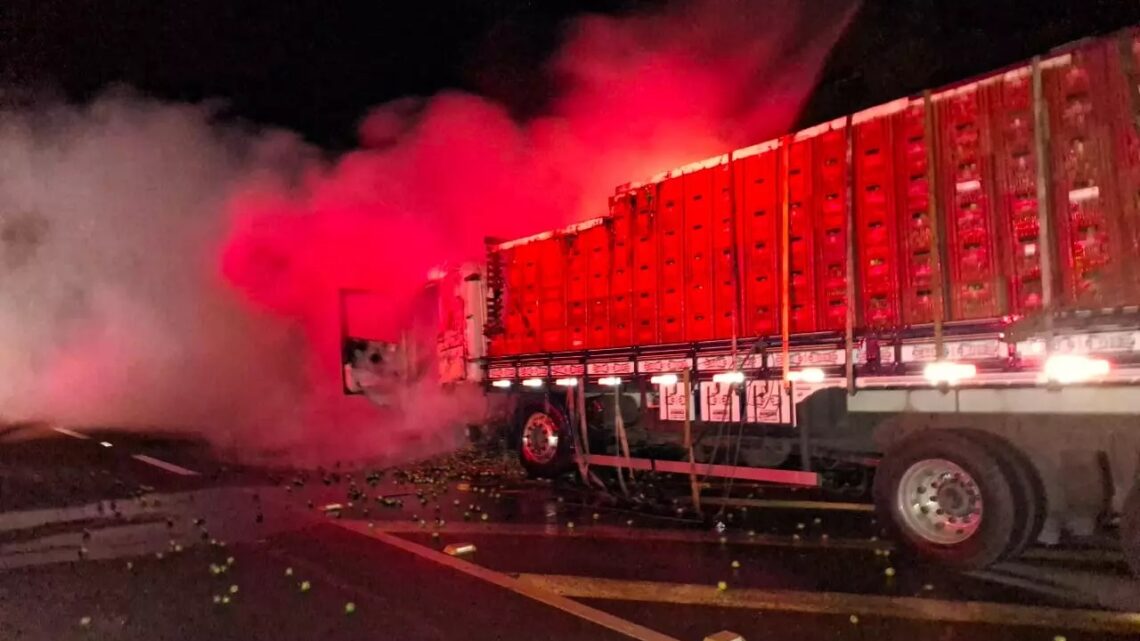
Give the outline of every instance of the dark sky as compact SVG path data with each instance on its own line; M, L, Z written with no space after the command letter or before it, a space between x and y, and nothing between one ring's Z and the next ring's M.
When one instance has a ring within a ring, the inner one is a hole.
M226 99L231 114L253 121L288 127L329 148L345 148L353 144L356 124L369 107L404 95L427 95L446 88L460 88L491 96L521 115L540 111L551 91L541 70L543 61L557 46L565 22L582 11L618 13L662 4L661 0L420 0L416 2L325 0L3 0L0 4L0 84L61 93L80 100L115 82L131 85L150 95L177 100ZM1140 0L867 0L830 58L819 87L803 117L804 125L1022 59L1066 41L1140 23Z

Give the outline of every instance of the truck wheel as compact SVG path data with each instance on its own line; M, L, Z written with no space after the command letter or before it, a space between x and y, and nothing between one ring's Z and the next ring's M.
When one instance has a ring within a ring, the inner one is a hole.
M1016 558L1028 547L1037 541L1046 520L1046 502L1044 485L1037 470L1027 456L1003 437L979 430L955 429L953 431L983 443L1000 463L1012 490L1014 501L1014 529L1009 546L1002 555L1002 559Z
M929 430L912 435L887 452L877 470L873 489L876 506L884 521L908 551L918 556L960 569L980 569L998 560L1009 547L1015 529L1014 508L1014 493L998 459L979 441L959 432L945 430Z
M1140 579L1140 480L1138 480L1125 502L1121 523L1121 540L1125 556L1134 574Z
M518 414L519 434L519 455L521 463L531 477L544 478L552 478L567 472L573 465L573 441L567 417L561 409L553 405L538 403L523 405Z

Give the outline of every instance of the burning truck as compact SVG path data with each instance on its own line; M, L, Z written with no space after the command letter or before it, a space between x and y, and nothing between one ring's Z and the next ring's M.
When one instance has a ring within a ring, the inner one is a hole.
M813 487L856 469L873 478L875 508L901 544L914 554L958 568L979 568L1020 555L1029 545L1115 532L1135 570L1140 571L1140 276L1130 263L1140 250L1140 29L1076 43L993 73L898 100L618 187L604 216L526 238L487 241L486 262L435 274L428 294L439 331L431 359L443 384L480 386L510 410L512 441L522 463L535 477L599 467ZM369 348L414 361L425 341ZM735 434L726 448L709 434Z

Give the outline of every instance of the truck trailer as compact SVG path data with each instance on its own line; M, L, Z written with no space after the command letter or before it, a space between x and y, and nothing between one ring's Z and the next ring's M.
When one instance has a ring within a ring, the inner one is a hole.
M486 263L438 274L440 374L448 384L479 384L511 407L513 440L522 464L537 477L601 467L811 487L854 469L866 472L880 519L909 552L959 568L973 569L1018 556L1027 546L1110 532L1119 537L1131 565L1140 568L1140 30L1077 42L990 74L894 101L616 188L604 216L525 238L487 241ZM733 435L730 447L707 437L713 433Z

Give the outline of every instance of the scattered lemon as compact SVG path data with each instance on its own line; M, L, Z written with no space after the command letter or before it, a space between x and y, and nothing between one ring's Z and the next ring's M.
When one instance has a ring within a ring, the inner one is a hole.
M299 587L301 592L306 592L310 590L311 586L310 582L306 580L301 582Z
M733 560L730 566L734 569L739 569L741 566L738 560Z
M727 582L723 581L718 581L717 586L718 591L725 591L729 588Z
M355 604L352 602L347 602L344 607L345 614L351 614L355 612L356 608Z
M284 572L285 576L292 576L293 574L293 568L289 567L287 567Z
M896 572L894 568L892 567L888 567L884 570L884 574L888 577L892 577L895 576Z
M859 620L858 616L854 615L850 615L849 620L852 624L858 624Z

